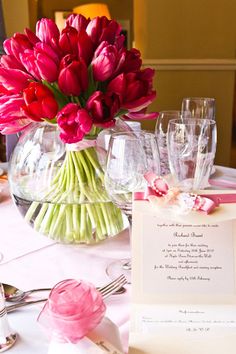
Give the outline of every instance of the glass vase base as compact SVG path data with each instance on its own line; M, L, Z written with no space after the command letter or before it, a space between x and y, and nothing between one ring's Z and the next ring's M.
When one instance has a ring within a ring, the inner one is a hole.
M109 264L106 269L106 273L112 281L113 280L117 279L122 274L126 277L127 283L127 284L131 284L131 259L127 258L126 259L116 260Z

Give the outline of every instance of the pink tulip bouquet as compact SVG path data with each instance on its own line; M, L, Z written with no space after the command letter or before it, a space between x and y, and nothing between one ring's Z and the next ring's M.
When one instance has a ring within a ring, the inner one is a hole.
M56 128L65 150L63 162L59 164L54 161L51 181L46 191L36 187L37 197L27 198L33 200L24 217L31 222L36 230L53 238L65 241L86 242L103 239L109 234L117 233L122 225L120 211L111 203L103 187L103 172L99 164L95 149L97 134L103 129L115 126L118 119L156 119L157 113L146 113L147 106L155 99L156 94L152 87L154 71L148 68L141 69L142 62L140 52L136 49L127 50L124 46L124 38L118 23L105 17L98 17L91 20L79 15L71 14L66 21L65 27L61 32L51 19L41 19L36 26L36 34L27 28L24 34L17 33L3 43L6 55L2 55L0 62L0 130L2 134L20 133L22 139L31 138L29 131L36 125L48 124ZM14 161L14 153L12 163L19 165L19 156ZM99 204L100 200L108 202ZM96 227L96 237L93 235ZM83 207L78 205L84 203Z

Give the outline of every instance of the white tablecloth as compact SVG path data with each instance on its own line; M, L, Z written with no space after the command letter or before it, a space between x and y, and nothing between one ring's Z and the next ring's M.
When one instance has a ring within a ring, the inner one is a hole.
M116 236L99 244L87 246L83 245L69 245L57 244L33 231L25 222L10 199L5 197L0 204L0 252L2 252L4 257L2 263L0 263L0 282L12 284L24 290L42 287L51 287L61 280L70 278L87 280L98 286L103 285L110 281L105 271L108 264L115 259L126 258L130 256L128 229ZM11 354L25 354L30 353L47 354L48 338L36 320L41 308L44 304L36 304L38 305L29 306L8 315L10 324L20 336L15 346L11 350ZM129 320L130 286L126 285L127 292L121 295L115 295L111 296L105 300L107 307L106 316L116 324L119 328L122 342L126 352L128 345ZM45 292L34 296L33 298L44 296Z
M55 243L43 236L36 233L27 225L19 214L9 197L3 195L0 205L0 250L4 256L2 263L0 265L0 281L6 283L12 284L24 290L39 287L51 287L61 280L69 278L84 279L92 282L97 286L105 284L109 281L105 271L108 264L115 259L126 258L130 256L129 238L127 230L117 236L99 244L91 246L77 245L64 245ZM8 315L10 323L19 335L19 338L16 344L11 350L12 354L26 354L30 353L47 354L48 339L36 320L40 310L44 306L39 304L22 309ZM128 344L129 320L130 286L127 286L127 293L120 295L113 295L106 300L107 308L106 316L119 326L122 341L125 351L127 351ZM216 171L212 177L212 179L220 181L222 178L236 184L236 170L216 166Z

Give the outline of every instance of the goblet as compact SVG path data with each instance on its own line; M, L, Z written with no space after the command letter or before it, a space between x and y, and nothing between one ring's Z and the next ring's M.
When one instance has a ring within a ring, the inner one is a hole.
M168 157L167 142L167 133L169 121L173 119L180 119L181 117L181 112L177 110L168 110L166 111L160 111L159 114L156 124L155 129L155 136L156 134L159 149L160 157L160 173L162 176L170 173Z
M211 119L214 120L215 118L215 99L213 98L201 97L186 97L188 98L183 98L182 103L181 111L184 119L185 118Z
M144 174L149 171L159 175L160 171L159 152L156 138L153 133L142 131L123 132L112 134L109 143L106 168L105 173L105 183L106 189L112 200L124 213L127 217L131 228L132 222L132 193L136 191L141 191L145 189L146 185ZM110 264L107 269L107 274L112 278L114 278L122 273L126 275L129 282L130 278L131 263L129 259L123 259Z
M216 129L216 123L214 120L206 119L197 119L192 118L188 119L172 120L169 122L167 139L170 168L172 174L182 190L185 191L193 191L206 188L209 184L208 183L209 177L213 166L216 149L217 134Z

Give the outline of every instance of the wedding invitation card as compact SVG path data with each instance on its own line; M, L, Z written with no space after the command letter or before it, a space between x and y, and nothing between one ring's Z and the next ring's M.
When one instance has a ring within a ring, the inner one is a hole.
M178 215L168 212L163 207L163 213L157 212L151 203L147 201L134 201L133 210L132 245L132 311L129 353L145 354L172 353L200 353L211 353L214 349L214 354L221 353L227 337L227 354L235 353L236 342L236 264L235 260L236 240L236 204L232 203L220 205L214 212L208 215L203 212L195 211L182 215ZM182 343L176 347L175 339ZM194 344L194 349L188 350Z

